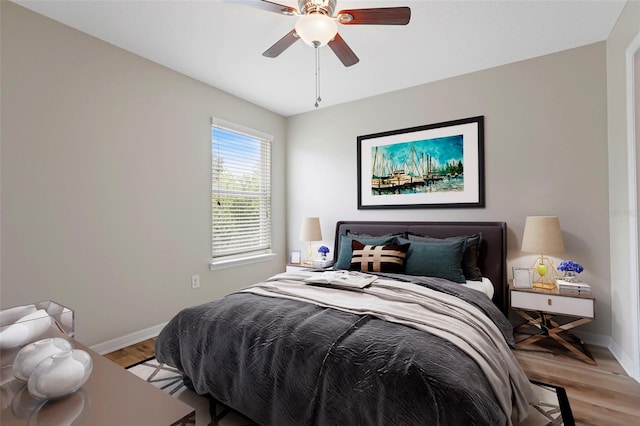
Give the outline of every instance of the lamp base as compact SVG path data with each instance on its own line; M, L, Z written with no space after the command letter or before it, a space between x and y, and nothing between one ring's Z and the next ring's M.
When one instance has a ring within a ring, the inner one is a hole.
M541 255L534 262L531 268L534 274L533 288L549 289L552 289L556 288L555 279L558 277L554 263L548 258Z
M533 285L534 288L548 289L551 290L556 288L556 284L552 282L534 282Z

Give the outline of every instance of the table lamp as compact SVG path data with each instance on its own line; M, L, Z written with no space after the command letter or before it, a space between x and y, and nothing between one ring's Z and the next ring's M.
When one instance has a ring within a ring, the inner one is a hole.
M536 253L540 254L531 267L534 273L533 287L551 289L555 288L555 281L548 276L550 275L555 279L557 275L554 263L544 254L559 254L565 251L558 216L526 216L521 249L523 252Z
M312 258L313 256L311 243L314 241L321 241L322 239L321 229L319 219L318 217L307 217L302 220L299 239L302 241L308 241L309 244L308 249L308 255L306 260L304 263L307 265L312 265Z

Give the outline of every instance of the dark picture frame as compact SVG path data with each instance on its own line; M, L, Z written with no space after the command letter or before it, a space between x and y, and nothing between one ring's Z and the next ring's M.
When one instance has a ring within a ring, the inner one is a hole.
M357 137L358 209L431 208L485 208L484 155L484 115L468 118L372 134Z

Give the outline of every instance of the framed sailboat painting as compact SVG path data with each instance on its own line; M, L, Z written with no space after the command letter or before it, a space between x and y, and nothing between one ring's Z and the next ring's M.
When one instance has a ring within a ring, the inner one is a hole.
M484 187L484 116L478 116L469 118L361 136L357 137L358 209L427 208L472 208L485 206Z

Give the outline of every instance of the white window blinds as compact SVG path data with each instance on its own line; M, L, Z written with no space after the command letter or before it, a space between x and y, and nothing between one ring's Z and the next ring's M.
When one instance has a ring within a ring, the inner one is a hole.
M214 124L212 126L212 250L213 262L249 257L271 252L271 141L266 138L234 130Z

